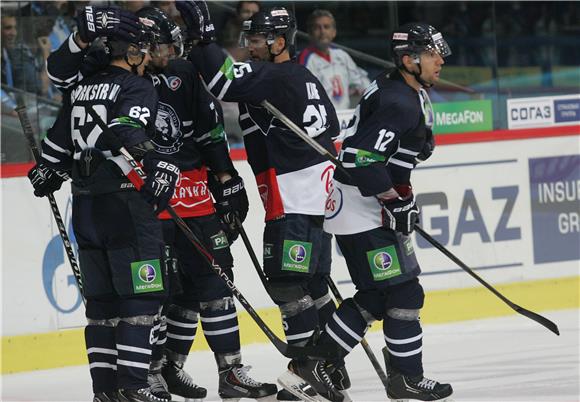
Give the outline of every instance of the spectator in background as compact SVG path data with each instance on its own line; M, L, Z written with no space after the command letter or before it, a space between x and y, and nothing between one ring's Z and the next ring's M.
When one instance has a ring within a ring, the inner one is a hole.
M1 83L13 87L14 85L14 78L10 58L8 54L8 48L13 48L16 41L17 32L16 23L16 18L12 16L7 15L3 11L3 15L1 19L1 42L2 46L1 65ZM16 107L16 103L13 97L6 91L3 89L1 90L2 113L16 115L15 109Z
M39 95L45 95L48 87L48 81L44 67L44 61L41 57L37 57L27 45L21 42L17 41L18 29L16 16L2 9L1 28L2 54L1 59L2 83L8 86L16 88ZM5 104L5 99L7 100L3 91L2 96L2 103ZM39 46L47 43L42 40L38 40ZM40 79L43 74L47 78L44 80Z
M335 18L328 10L315 10L309 17L307 22L311 45L301 52L299 58L299 63L305 66L320 80L332 102L337 110L349 109L351 106L350 95L360 96L370 83L366 72L357 66L348 53L331 45L337 34Z
M230 16L230 18L225 22L224 27L221 31L220 43L230 54L236 61L244 61L248 60L249 56L247 48L241 47L239 45L239 40L243 22L250 19L254 14L260 11L261 5L259 1L239 1L236 5L236 14Z

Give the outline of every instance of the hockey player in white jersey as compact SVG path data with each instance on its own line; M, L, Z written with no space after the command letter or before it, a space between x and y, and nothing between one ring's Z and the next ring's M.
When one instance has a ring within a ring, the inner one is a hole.
M393 73L381 75L370 85L357 107L350 132L345 139L339 157L349 176L337 171L334 177L333 188L326 208L325 230L334 234L346 260L350 275L357 289L356 294L343 302L327 325L321 337L321 344L334 344L339 352L337 358L344 358L360 341L374 320L382 320L387 350L388 396L393 399L441 400L452 394L452 387L424 377L422 362L422 332L419 316L424 300L424 293L418 279L420 271L410 236L418 219L419 212L411 186L411 173L418 163L428 158L433 150L432 124L433 120L431 105L425 89L437 83L444 60L451 52L441 33L431 26L423 23L411 23L398 28L392 36L392 49L397 67Z
M349 54L343 50L331 45L337 34L335 17L327 10L315 10L308 18L308 29L311 45L302 50L298 59L299 63L306 67L319 79L337 110L349 109L351 104L350 98L351 94L360 96L370 83L366 71L357 66Z

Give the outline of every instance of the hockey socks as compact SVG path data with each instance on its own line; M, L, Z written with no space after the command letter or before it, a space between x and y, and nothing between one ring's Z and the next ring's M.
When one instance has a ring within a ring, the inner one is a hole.
M95 394L102 393L108 393L117 390L117 353L115 341L115 328L117 320L101 320L97 321L89 319L89 324L85 329L85 339L91 377L92 378L93 390ZM94 323L98 325L90 325Z
M391 366L397 371L405 375L414 376L418 376L423 374L422 359L422 330L418 319L408 320L395 319L389 316L384 319L383 326L383 330Z
M233 297L225 297L220 299L214 300L207 302L200 302L200 313L204 334L211 349L214 353L226 353L240 350L239 330L237 314Z
M289 344L300 345L305 345L310 339L318 325L318 312L311 297L307 295L298 300L292 301L279 306L282 316L283 325L286 336L286 339Z
M117 326L116 337L116 347L118 352L117 361L117 381L120 389L137 389L148 388L147 378L149 370L152 351L153 331L153 316L139 316L122 319Z
M199 312L176 305L170 305L167 315L167 339L165 353L170 360L182 363L186 360L188 354L194 341L198 325L198 320Z
M350 298L343 301L326 325L325 330L320 339L320 343L335 342L339 347L338 349L340 358L344 358L363 338L368 328L368 323L362 315L356 305L353 299Z

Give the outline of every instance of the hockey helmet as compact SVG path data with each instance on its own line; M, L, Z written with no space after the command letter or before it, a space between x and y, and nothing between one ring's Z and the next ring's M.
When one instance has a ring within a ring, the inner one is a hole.
M114 58L125 57L131 52L130 49L136 47L141 54L145 54L150 50L151 46L158 43L160 32L159 28L154 21L144 18L139 18L139 30L135 33L130 33L130 39L128 40L124 38L122 39L118 37L107 37L105 43L106 49L109 55ZM131 55L137 55L136 53Z
M425 51L436 51L443 59L451 54L451 49L439 31L431 25L424 23L408 23L398 28L393 32L391 44L391 49L396 66L401 68L403 56L407 55L412 57L418 65L421 53Z
M183 36L181 30L177 24L173 21L161 10L155 7L148 6L139 10L136 14L139 18L141 18L153 21L159 29L159 34L158 43L160 44L173 45L175 50L176 57L181 57L183 54Z
M261 11L256 13L248 20L243 22L242 31L240 42L245 47L247 46L246 35L255 35L260 34L265 36L268 46L272 45L277 37L282 36L286 42L286 47L290 48L294 46L296 33L296 21L284 7L275 7L267 11Z

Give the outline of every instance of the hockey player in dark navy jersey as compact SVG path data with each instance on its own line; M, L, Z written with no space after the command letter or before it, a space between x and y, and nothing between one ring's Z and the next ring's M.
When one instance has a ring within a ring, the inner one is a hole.
M369 86L358 105L340 152L340 158L350 177L336 171L326 212L325 229L334 234L346 260L351 277L357 289L356 294L342 303L321 337L321 343L334 344L339 352L337 358L343 358L354 348L374 321L382 319L387 351L388 395L391 399L442 400L452 394L452 386L424 378L422 362L422 332L419 317L424 300L424 293L418 279L420 271L410 236L418 220L419 210L415 202L411 182L411 173L417 164L430 157L434 145L432 133L433 113L426 90L438 81L444 60L451 52L441 33L431 26L423 23L409 23L395 30L392 37L392 49L397 69L389 74L382 74Z
M38 196L54 190L55 179L45 180L51 176L65 177L62 172L72 175L73 207L73 227L79 250L79 257L88 324L85 329L85 339L95 401L166 402L152 394L148 382L154 324L163 299L166 283L163 265L163 235L161 221L156 217L168 204L179 176L179 170L169 157L156 151L150 140L157 108L157 94L149 81L141 77L150 59L150 51L158 34L155 25L134 24L135 30L121 35L108 31L106 20L119 22L119 16L127 16L118 10L109 11L88 7L79 14L79 21L98 19L97 29L107 37L106 44L110 62L105 68L73 85L64 92L64 104L55 124L42 142L42 157L40 163L28 173ZM144 184L130 181L133 171L89 112L91 108L137 161L141 161L147 176Z
M331 137L338 135L339 127L335 110L321 84L307 69L291 60L296 30L294 18L282 7L254 14L250 20L243 23L243 39L253 61L237 64L213 42L214 31L205 2L179 1L176 5L188 27L188 34L200 41L190 52L190 59L198 68L210 91L220 100L240 102L240 121L249 162L253 171L265 209L264 251L263 256L264 272L268 278L267 291L280 309L287 341L296 345L306 345L318 328L323 327L335 309L324 278L330 274L330 251L331 237L322 230L324 207L334 167L260 105L266 99L303 129L316 141L330 152L336 154ZM342 401L343 396L333 385L324 365L317 361L306 359L290 361L289 372L279 379L280 385L288 386L287 376L300 383L312 396L313 388L332 400ZM342 365L333 367L329 372L343 378L346 373ZM296 396L305 397L302 392L293 388ZM310 386L294 373L302 374ZM327 382L320 387L316 378Z
M155 132L152 141L157 151L174 158L182 171L170 204L205 244L220 265L232 279L233 260L220 217L228 220L233 212L243 220L247 213L247 199L242 179L238 175L229 156L220 104L204 88L192 63L178 57L183 49L179 28L160 9L145 7L137 12L138 17L154 21L160 28L159 44L152 56L147 75L156 88L159 98ZM159 323L158 347L154 349L149 380L153 391L157 396L168 397L167 388L171 393L187 398L204 398L207 393L206 389L196 385L183 368L196 334L200 314L205 336L210 347L214 351L219 373L219 395L224 398L260 398L278 392L274 384L261 383L248 376L247 368L242 365L237 315L231 292L176 227L166 211L159 215L163 222L165 243L170 246L168 259L179 262L182 292L176 292L166 304ZM87 54L87 43L79 40L78 36L72 36L48 59L48 70L56 86L74 82L76 76L87 69L86 63L96 58L94 52ZM208 172L210 181L209 187L216 200L215 208L208 186Z

